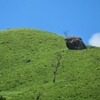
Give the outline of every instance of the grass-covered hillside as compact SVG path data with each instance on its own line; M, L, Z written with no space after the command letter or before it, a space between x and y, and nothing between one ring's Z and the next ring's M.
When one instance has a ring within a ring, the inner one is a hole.
M6 100L100 100L100 48L94 47L92 48L88 47L87 49L81 50L68 50L65 44L64 37L60 36L56 34L44 31L32 29L10 29L6 30L0 31L0 98L6 98Z

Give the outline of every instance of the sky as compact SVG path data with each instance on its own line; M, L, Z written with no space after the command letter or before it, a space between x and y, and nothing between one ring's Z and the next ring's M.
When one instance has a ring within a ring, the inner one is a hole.
M64 36L64 32L68 32L68 36L76 36L81 37L84 43L88 45L100 46L100 0L0 0L0 30L4 30L8 28L34 28L51 32Z

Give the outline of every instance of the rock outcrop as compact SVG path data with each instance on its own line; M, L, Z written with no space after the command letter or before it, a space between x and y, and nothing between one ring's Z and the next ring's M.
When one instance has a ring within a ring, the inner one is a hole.
M80 37L72 36L68 36L70 37L66 37L65 42L66 40L66 45L69 49L74 50L79 50L86 49L86 45L85 45Z

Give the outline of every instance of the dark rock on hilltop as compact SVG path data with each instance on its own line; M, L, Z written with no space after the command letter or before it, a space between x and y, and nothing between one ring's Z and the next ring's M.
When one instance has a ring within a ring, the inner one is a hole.
M86 45L85 45L80 37L72 36L68 36L70 37L66 37L65 42L66 40L66 45L69 49L74 50L79 50L86 49Z

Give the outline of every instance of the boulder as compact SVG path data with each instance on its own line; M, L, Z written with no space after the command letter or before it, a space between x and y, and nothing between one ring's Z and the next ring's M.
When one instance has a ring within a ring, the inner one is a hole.
M29 63L30 61L30 59L28 59L27 58L26 63Z
M69 49L74 50L79 50L86 49L86 45L85 45L80 37L72 36L68 36L70 37L66 37L65 42L66 40L66 45Z

